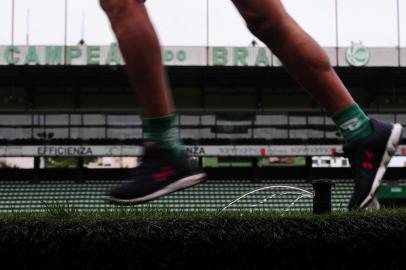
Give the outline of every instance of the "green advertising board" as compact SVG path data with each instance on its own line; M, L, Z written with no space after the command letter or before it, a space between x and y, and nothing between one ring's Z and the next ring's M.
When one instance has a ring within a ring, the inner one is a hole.
M115 43L109 46L19 46L0 46L0 65L123 65L124 61L121 55L119 48ZM272 53L264 47L253 48L241 47L214 47L210 48L200 47L162 47L162 54L164 65L203 66L209 65L218 66L274 66Z
M108 46L90 46L86 45L64 46L0 46L0 65L47 65L51 66L64 65L79 65L83 66L92 65L124 65L124 61L117 44L112 44ZM198 47L166 46L162 48L162 60L165 65L170 66L225 66L270 67L278 67L283 66L281 62L268 48L262 47ZM351 66L355 67L374 66L400 66L406 63L406 55L403 48L368 48L360 43L352 43L350 47L346 48L338 48L328 47L324 49L333 66Z

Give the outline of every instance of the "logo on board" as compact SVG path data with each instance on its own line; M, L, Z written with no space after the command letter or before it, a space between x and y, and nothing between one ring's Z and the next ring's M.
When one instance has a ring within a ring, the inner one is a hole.
M356 43L352 42L350 47L347 49L346 54L346 59L348 63L352 66L359 67L364 66L368 63L369 59L369 52L367 48L361 43L363 42Z

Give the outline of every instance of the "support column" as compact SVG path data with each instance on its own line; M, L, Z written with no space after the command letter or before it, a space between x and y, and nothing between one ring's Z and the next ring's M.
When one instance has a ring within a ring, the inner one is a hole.
M330 213L332 209L331 196L331 188L334 184L332 180L326 179L322 179L324 180L316 180L312 182L313 187L314 191L313 206L313 213L316 214L321 214Z
M32 175L31 180L30 182L34 184L35 183L39 183L40 181L40 176L39 178L40 170L40 157L34 157L34 166Z
M83 157L79 157L78 160L78 172L76 180L77 183L84 183L84 159Z

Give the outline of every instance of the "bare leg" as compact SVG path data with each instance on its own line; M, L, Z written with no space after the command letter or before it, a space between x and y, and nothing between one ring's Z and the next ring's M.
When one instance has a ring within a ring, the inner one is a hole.
M172 101L162 61L160 45L157 36L149 18L145 7L143 1L137 0L100 0L101 5L108 16L119 43L121 51L125 60L130 78L137 89L138 99L144 111L145 117L156 117L165 116L171 114L173 110Z
M381 158L376 158L371 163L371 156L384 158L387 165L391 157L388 153L394 153L399 141L402 128L400 124L388 124L369 119L354 101L348 91L332 68L326 55L321 48L287 13L279 0L232 0L246 21L250 30L260 39L279 57L293 77L327 110L342 133L348 145L343 149L350 161L355 182L354 191L349 204L349 209L365 208L374 197L384 173L377 173L386 170L386 165L381 165ZM387 148L391 143L395 147L391 149Z
M322 49L291 17L285 10L280 0L232 0L239 11L246 21L248 28L273 51L283 63L294 79L314 97L327 111L331 115L343 108L355 103L350 94L331 66L328 58Z
M100 0L101 5L107 14L117 37L121 50L127 65L129 76L138 90L138 97L144 110L145 133L147 142L142 166L134 168L124 183L113 189L107 194L110 202L121 204L131 204L144 202L158 198L166 194L195 185L204 180L205 174L198 171L190 165L186 152L180 141L174 125L175 117L172 113L172 102L166 77L163 66L159 41L151 23L142 0Z

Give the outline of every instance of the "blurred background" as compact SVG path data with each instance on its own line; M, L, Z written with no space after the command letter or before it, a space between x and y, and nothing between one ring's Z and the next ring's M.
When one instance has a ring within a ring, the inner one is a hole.
M0 0L0 211L41 211L46 203L67 204L81 210L110 209L103 198L105 191L121 182L129 170L141 162L143 134L142 113L133 93L138 90L128 82L123 62L108 21L96 0ZM151 207L180 210L218 210L239 196L254 189L271 185L289 185L312 191L311 180L330 179L335 181L332 200L334 209L345 209L352 190L352 181L347 159L339 155L343 141L333 123L319 106L288 75L280 62L260 41L250 34L231 2L227 0L148 0L146 4L163 46L163 61L166 66L178 114L178 132L187 145L191 161L208 172L208 182L136 208ZM406 0L283 0L287 10L323 47L336 70L356 100L371 116L382 120L406 124ZM383 206L403 205L406 197L406 147L404 134L402 144L387 173L385 183L379 191L378 196ZM265 190L248 197L236 205L234 209L283 210L289 207L296 210L311 210L312 199L304 198L291 205L298 194L273 195L275 190Z
M406 46L406 0L305 0L282 0L284 5L295 20L323 46L329 47L340 46L346 47L352 42L362 41L367 46L389 47ZM107 19L100 7L97 0L82 1L78 0L2 0L0 4L0 24L2 28L0 35L0 44L31 45L75 45L82 39L91 45L107 45L115 41ZM229 0L150 0L146 4L163 45L168 46L248 46L256 38L249 33L237 11Z

